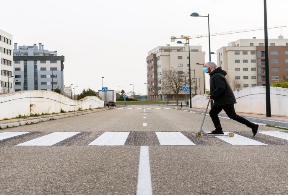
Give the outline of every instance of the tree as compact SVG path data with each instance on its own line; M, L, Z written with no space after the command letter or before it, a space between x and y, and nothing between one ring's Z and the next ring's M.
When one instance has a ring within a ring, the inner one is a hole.
M54 89L54 92L61 94L61 90L57 87L58 88Z
M87 90L83 89L82 93L77 96L77 100L81 99L87 96L97 96L97 93L91 89L89 87Z
M168 69L170 70L164 69L162 73L162 82L161 80L162 86L162 93L165 94L172 94L176 95L177 106L178 104L178 93L179 95L182 90L182 88L185 84L186 86L187 81L186 81L188 76L181 71L177 71L176 69Z
M289 88L288 87L288 81L284 80L286 79L281 79L281 83L279 80L275 81L276 82L271 85L273 87Z

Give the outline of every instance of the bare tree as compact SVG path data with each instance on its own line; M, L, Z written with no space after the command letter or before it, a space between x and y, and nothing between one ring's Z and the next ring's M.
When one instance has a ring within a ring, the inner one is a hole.
M242 83L243 82L239 79L229 79L229 81L228 81L231 86L233 91L237 90L241 90L243 88Z
M177 106L178 104L178 95L182 90L182 85L183 87L186 83L187 74L186 76L183 72L184 71L178 71L175 69L168 69L170 70L164 69L162 73L162 82L161 80L162 86L162 93L165 94L172 94L176 95Z

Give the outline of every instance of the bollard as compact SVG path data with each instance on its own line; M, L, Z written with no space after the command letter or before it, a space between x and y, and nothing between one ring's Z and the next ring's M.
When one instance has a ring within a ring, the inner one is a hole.
M181 109L182 107L182 101L181 103Z

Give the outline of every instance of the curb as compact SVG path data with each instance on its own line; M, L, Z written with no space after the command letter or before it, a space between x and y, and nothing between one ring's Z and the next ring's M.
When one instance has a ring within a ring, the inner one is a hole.
M54 116L45 117L41 117L36 119L33 119L21 120L13 122L9 122L0 124L0 129L4 129L14 127L22 126L26 125L35 124L52 120L54 120L71 117L76 116L89 114L98 112L107 110L103 108L104 109L99 110L85 111L79 111L73 112L66 114L58 114Z

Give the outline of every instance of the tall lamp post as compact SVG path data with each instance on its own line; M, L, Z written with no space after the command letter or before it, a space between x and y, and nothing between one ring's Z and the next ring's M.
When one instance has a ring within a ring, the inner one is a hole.
M133 85L133 96L134 94L134 84L129 84L132 85Z
M71 100L72 98L72 86L71 88ZM73 84L70 85L73 86Z
M145 89L146 87L146 92L145 90L147 96L147 83L143 83L146 85Z
M103 78L105 77L102 77L102 88L103 86Z
M13 78L15 76L9 76L8 74L8 94L10 91L10 85L9 87L10 83L9 82L9 78Z
M76 87L79 87L77 86L76 86L72 89L74 89L74 98L75 96L75 91ZM75 101L75 98L74 99Z
M206 94L205 80L205 73L203 71L203 76L204 90L204 94ZM195 63L198 65L204 65L204 63Z

